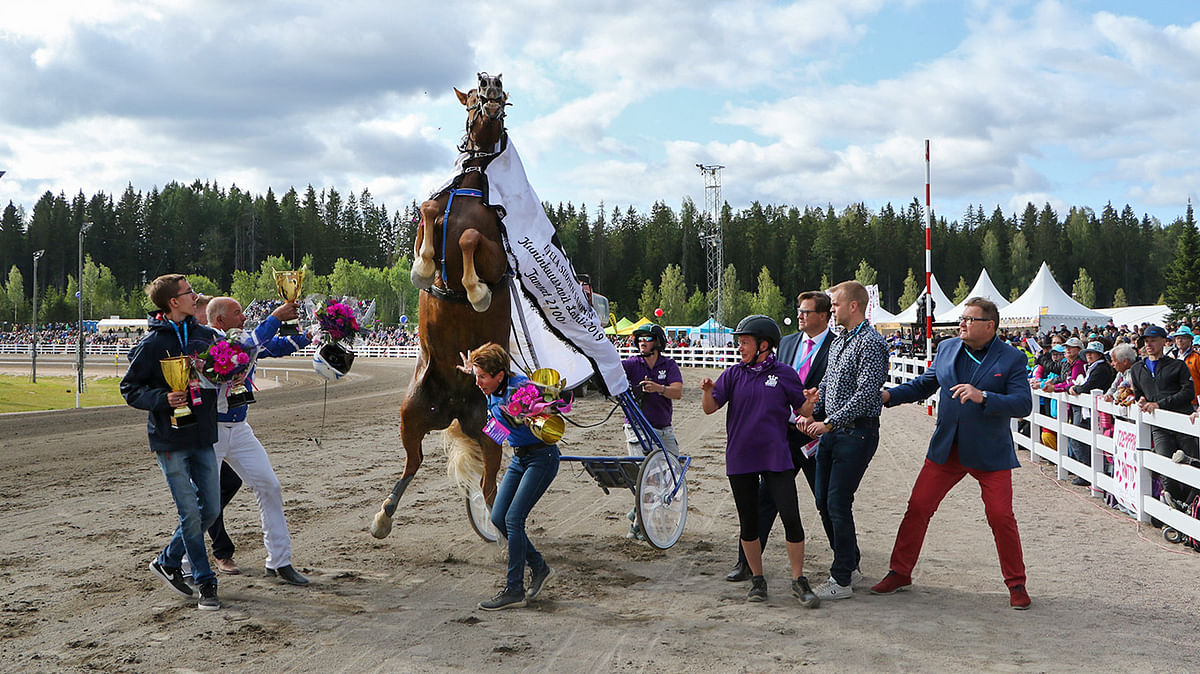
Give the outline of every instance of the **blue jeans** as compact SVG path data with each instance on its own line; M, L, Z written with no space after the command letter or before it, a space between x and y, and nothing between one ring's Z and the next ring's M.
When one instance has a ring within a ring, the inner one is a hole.
M849 586L852 571L858 567L860 556L852 510L854 495L878 446L879 433L877 428L858 428L832 431L821 437L816 457L815 496L817 508L820 512L825 530L830 533L833 558L830 574L839 585Z
M501 535L506 537L508 542L508 564L506 584L506 592L524 593L524 570L527 563L532 570L539 571L546 567L545 561L526 536L525 529L526 520L532 508L544 493L557 474L560 462L560 454L556 445L533 450L526 457L513 457L496 494L491 512L491 520Z
M198 449L175 450L167 452L155 452L158 463L165 477L178 511L179 523L169 543L158 556L157 562L164 567L179 568L185 550L191 563L194 581L199 585L216 582L216 578L210 567L203 535L221 513L219 471L212 446Z

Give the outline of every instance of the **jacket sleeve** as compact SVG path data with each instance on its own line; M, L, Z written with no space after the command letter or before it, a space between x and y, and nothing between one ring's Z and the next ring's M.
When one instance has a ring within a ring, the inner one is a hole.
M932 396L940 386L936 374L939 362L944 356L945 351L935 353L934 363L918 377L910 381L888 390L890 397L887 407L926 399Z
M910 381L888 390L890 398L886 406L889 407L925 399L930 397L938 390L939 386L936 375L936 365L928 368L918 377Z
M1173 393L1157 401L1161 408L1181 410L1190 407L1195 395L1190 373L1183 361L1177 361L1179 373L1176 378L1179 388Z
M1006 364L1005 389L1003 393L989 392L986 403L983 408L985 414L996 416L1015 417L1024 417L1030 414L1033 408L1031 389L1027 380L1024 359L1014 355Z
M146 354L143 344L140 343L130 351L130 364L120 384L120 391L127 404L135 408L150 411L171 409L166 397L170 390L156 380L150 367L156 364L150 356Z

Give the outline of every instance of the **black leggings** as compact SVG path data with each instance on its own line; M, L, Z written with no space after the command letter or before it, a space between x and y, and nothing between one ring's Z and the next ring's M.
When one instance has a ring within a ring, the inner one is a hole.
M799 512L794 470L780 472L766 471L759 473L728 475L739 520L740 530L740 540L745 541L757 541L761 537L758 528L758 494L761 476L762 488L767 489L778 509L780 518L784 524L786 541L794 543L805 541L805 536Z

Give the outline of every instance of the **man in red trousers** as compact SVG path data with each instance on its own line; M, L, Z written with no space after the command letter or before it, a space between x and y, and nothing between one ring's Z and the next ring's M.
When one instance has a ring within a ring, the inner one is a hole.
M996 304L978 296L967 301L959 325L960 337L942 341L932 368L910 382L883 392L882 401L887 406L926 399L940 388L938 420L922 470L916 480L894 546L887 576L871 589L872 594L891 594L910 585L930 519L949 490L968 474L979 481L987 519L992 530L1012 609L1024 610L1030 606L1020 538L1012 506L1012 469L1019 467L1010 430L1010 419L1028 415L1032 409L1032 398L1026 376L1026 358L1018 350L996 338L999 316Z

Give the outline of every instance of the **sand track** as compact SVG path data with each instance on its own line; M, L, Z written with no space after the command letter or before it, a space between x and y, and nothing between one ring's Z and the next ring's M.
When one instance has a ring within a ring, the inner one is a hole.
M220 577L223 610L205 614L169 592L145 568L174 526L173 506L146 443L143 413L122 407L0 417L0 668L6 671L213 671L231 666L241 671L765 671L812 665L834 670L938 671L1187 670L1200 661L1195 626L1200 556L1163 543L1157 532L1112 515L1080 490L1051 481L1047 468L1027 463L1013 474L1034 606L1030 612L1010 611L976 485L968 480L954 490L934 519L912 591L888 597L871 597L865 589L886 571L888 553L933 425L922 409L910 406L885 412L882 444L858 494L858 522L866 582L853 599L809 611L798 608L787 590L785 557L775 543L766 552L771 598L764 606L744 602L745 587L721 579L732 563L736 521L723 470L723 411L710 417L699 412L698 371L684 371L687 389L675 415L682 448L693 455L688 525L678 546L664 553L625 539L629 493L606 495L574 464L566 464L531 518L528 530L559 574L529 609L488 614L473 608L503 581L503 551L476 538L465 520L463 501L449 490L440 440L432 435L425 443L426 462L401 504L391 536L381 542L369 537L368 524L404 465L396 410L412 363L359 360L352 378L329 387L325 427L321 429L322 389L300 360L278 363L298 369L251 408L251 422L267 447L283 485L296 565L314 581L308 589L280 585L260 575L263 550L253 495L239 494L225 516L245 575ZM612 421L596 429L568 429L566 454L621 454L620 424ZM809 537L807 568L814 581L824 577L831 557L810 497L802 490L802 513ZM609 404L594 396L578 405L580 421L602 419Z

